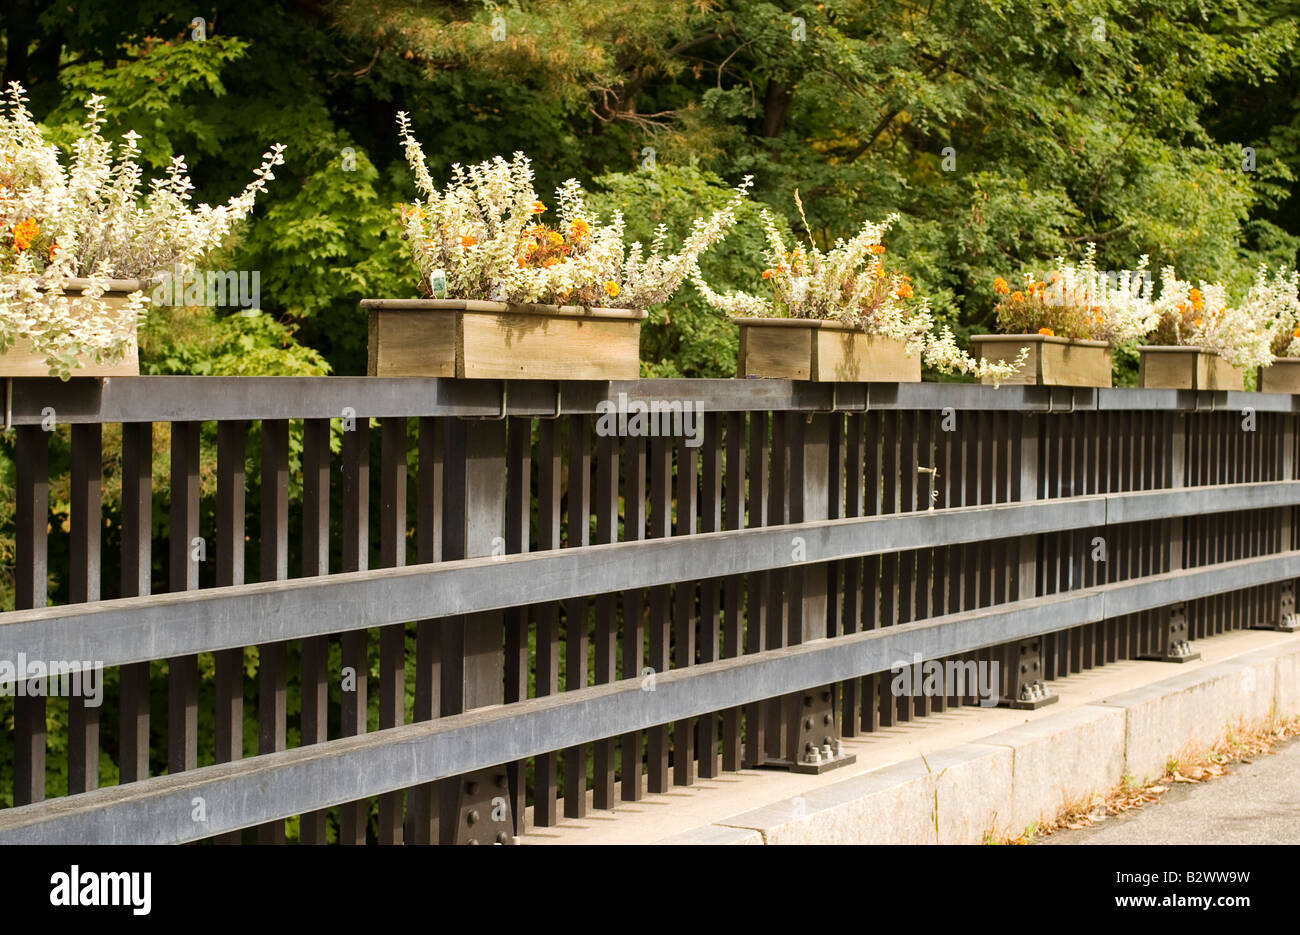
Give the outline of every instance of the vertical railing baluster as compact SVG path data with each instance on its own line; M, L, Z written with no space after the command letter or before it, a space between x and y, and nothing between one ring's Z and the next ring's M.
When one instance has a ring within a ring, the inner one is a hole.
M103 526L102 495L102 426L98 423L79 423L71 426L71 488L69 596L72 603L98 601L101 589L100 572L101 530ZM98 787L100 708L87 697L68 699L68 794L92 790Z
M726 432L725 495L723 527L729 530L743 528L745 520L745 414L741 412L729 412L726 418ZM725 578L723 598L724 606L722 649L723 658L735 658L743 653L744 607L744 576L732 575ZM738 706L726 710L723 714L722 770L727 771L738 771L742 764L742 708Z
M698 448L687 445L688 439L682 437L677 442L676 510L674 536L691 536L695 534L698 505L697 473L698 469ZM672 617L674 668L686 668L695 664L696 642L696 581L679 581L674 586ZM675 722L673 730L673 781L675 785L693 785L695 770L695 728L691 718Z
M245 457L246 453L247 425L243 420L218 422L216 545L217 559L215 584L219 587L243 584L245 579L246 481ZM244 700L244 651L241 647L214 652L215 700L214 725L214 760L218 763L232 762L243 758ZM216 837L216 843L239 844L242 836L239 831Z
M407 497L407 474L406 451L407 419L402 416L381 419L380 549L381 567L403 567L406 563ZM394 624L380 628L379 730L401 726L405 722L406 648L406 628L404 624ZM401 844L403 839L405 793L400 789L379 796L379 843L384 844Z
M559 549L561 542L562 494L561 485L562 450L556 420L540 421L539 436L539 498L538 547L542 550ZM559 640L558 605L554 602L547 602L537 607L537 633L536 694L540 697L559 692ZM535 763L534 821L539 828L553 826L557 821L557 754L548 752L536 756Z
M646 534L646 489L647 485L646 442L643 436L629 436L626 441L623 486L624 514L624 538L629 541L642 541ZM623 591L623 678L641 678L645 655L645 608L644 593L640 588ZM622 801L639 801L643 794L642 732L625 733L620 739L621 797ZM540 684L541 668L539 661L538 678ZM539 632L538 643L540 648L541 637Z
M569 444L568 487L566 500L568 548L589 546L591 531L591 441L592 421L589 415L577 415L569 418ZM588 687L588 600L584 596L565 601L565 691L572 691ZM586 814L587 749L584 744L563 750L565 786L564 805L566 818L583 818Z
M530 551L533 495L532 474L532 417L511 417L507 429L507 491L506 550L508 554L524 554ZM504 700L507 704L527 700L530 668L529 628L530 608L525 605L508 609L505 615L505 675ZM516 835L526 831L526 761L517 761L508 765L507 770ZM424 653L431 661L419 663L421 674L430 666L437 667L437 644ZM436 552L429 548L430 558L424 558L425 550L422 546L421 562L436 561L442 559L439 541ZM433 461L432 452L426 453L422 440L421 469L423 479L426 460ZM442 466L440 453L437 462L437 492L442 490ZM427 644L436 638L438 632L435 624L430 622ZM434 490L429 490L430 502L437 502ZM421 480L421 498L425 496L425 480ZM431 716L437 716L437 708L431 705ZM421 697L417 679L417 700ZM421 420L423 440L424 422L433 420Z
M601 544L616 542L618 537L618 523L619 437L607 433L598 439L595 489L596 543ZM594 666L594 680L596 685L607 684L615 680L617 669L617 593L607 592L595 597ZM593 744L593 809L613 809L617 800L616 785L615 738L604 738Z
M329 575L329 540L330 460L331 419L308 419L303 422L302 465L303 486L302 491L302 576L308 577ZM322 743L328 739L328 664L329 642L326 636L314 636L301 640L300 678L301 686L300 732L302 745ZM326 810L317 810L300 816L299 839L302 844L326 844Z
M199 499L200 422L172 422L171 427L171 502L169 550L169 590L173 593L198 588L198 574ZM173 774L194 769L197 765L198 739L198 664L197 655L168 659L169 674L168 717L168 771Z
M756 411L749 415L746 512L745 525L750 528L769 525L768 433L769 417L768 412ZM749 655L766 649L768 606L767 602L768 572L757 572L746 576L745 651ZM767 759L765 708L764 702L753 702L744 707L744 764L751 767L761 766Z
M723 456L722 418L716 411L703 415L702 464L700 510L700 533L719 532L723 527ZM698 657L700 663L708 663L721 658L719 642L720 605L722 580L711 575L700 581L700 611ZM715 712L699 716L697 724L696 748L700 778L714 778L721 773L718 752L718 731L719 717Z
M260 580L264 582L284 580L288 578L288 534L289 426L288 420L264 420L262 424L260 507ZM262 755L284 750L287 742L287 644L282 642L259 645L258 690L258 753ZM285 821L277 820L258 826L258 842L264 844L279 844L285 841Z
M653 437L650 441L650 538L668 538L671 534L673 447L669 440L662 437ZM670 586L666 585L649 589L649 642L648 665L655 673L667 672L670 662L671 619ZM656 725L646 731L647 765L647 790L652 793L669 792L669 725Z
M369 565L370 463L370 427L368 417L354 415L344 420L343 447L341 572L368 570ZM358 736L368 731L369 633L364 629L350 629L341 635L341 690L340 709L341 735L345 737ZM369 804L367 798L345 803L340 808L340 843L352 845L365 844L368 838Z
M152 422L122 424L122 527L120 592L123 597L144 596L151 592L152 548ZM140 662L122 666L120 670L121 689L119 735L120 756L119 775L123 783L141 780L149 776L150 728L150 662Z
M20 425L16 430L15 590L15 608L20 610L47 606L49 502L49 434L42 425ZM46 773L46 697L23 694L14 697L14 805L19 806L43 801L45 797Z

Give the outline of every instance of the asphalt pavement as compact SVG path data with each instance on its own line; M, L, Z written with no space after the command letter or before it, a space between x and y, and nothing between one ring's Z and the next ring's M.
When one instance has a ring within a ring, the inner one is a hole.
M1273 752L1230 766L1226 775L1198 783L1174 783L1157 801L1118 816L1109 817L1086 829L1062 831L1038 842L1045 845L1148 844L1300 844L1300 740L1292 739L1273 748Z

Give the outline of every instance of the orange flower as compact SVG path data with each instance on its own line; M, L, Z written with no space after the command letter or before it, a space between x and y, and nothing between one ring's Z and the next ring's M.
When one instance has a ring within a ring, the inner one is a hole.
M880 244L875 244L870 247L870 251L874 254L882 254L886 252L886 248Z
M576 219L571 224L569 230L570 238L575 241L579 241L585 238L590 232L590 228L587 222L581 219Z
M604 289L607 295L612 298L617 296L621 290L618 284L612 281L607 281L604 285Z
M1050 328L1045 327L1039 329L1037 333L1043 336L1054 336L1054 331Z
M1193 327L1200 327L1202 324L1202 320L1199 318L1193 320Z
M1300 338L1300 326L1293 331L1293 337L1298 338Z
M911 285L905 282L902 282L895 291L896 296L901 299L905 299L913 297L913 289Z
M762 271L761 278L764 280L768 280L772 277L773 273L773 269L766 269Z
M1203 297L1201 292L1196 288L1192 288L1189 293L1189 299L1194 310L1199 311L1203 309Z
M1024 295L1020 291L1016 291L1012 293L1010 297L1012 301L1019 302L1024 301Z
M475 245L477 241L475 237L469 235L461 236L461 244L462 248L468 248Z
M543 202L539 201L534 201L532 207L532 214L539 214L544 213L547 209Z
M39 233L39 227L35 219L29 218L15 224L13 228L14 250L22 251L28 248Z
M996 293L1004 295L1009 293L1010 290L1008 285L1004 278L998 277L994 279L993 288Z

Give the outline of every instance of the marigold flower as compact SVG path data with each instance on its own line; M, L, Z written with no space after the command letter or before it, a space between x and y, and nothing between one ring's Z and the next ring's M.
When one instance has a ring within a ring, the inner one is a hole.
M899 285L895 292L896 296L901 299L913 298L913 289L911 285L905 282Z
M590 228L587 222L581 219L576 219L570 224L569 233L571 239L576 241L584 239L590 232Z
M14 249L18 251L26 250L39 233L39 227L35 219L29 218L19 222L13 226Z
M539 201L534 201L532 205L532 214L539 214L544 213L547 209L543 202Z
M1004 295L1008 294L1010 290L1006 280L1001 277L998 277L994 279L993 288L996 293Z
M870 251L874 254L882 254L886 252L886 248L880 244L875 244L870 247Z
M1019 302L1024 301L1024 297L1023 293L1018 290L1013 292L1010 297L1012 301Z
M769 280L773 274L773 270L769 268L762 271L761 278L764 280Z
M477 243L477 239L471 235L461 236L461 244L462 248L468 248L475 245Z
M1193 309L1197 311L1202 310L1204 303L1202 293L1196 288L1192 288L1189 292L1188 296Z
M620 288L618 284L612 281L608 281L604 283L604 289L607 295L612 298L617 296L620 292Z
M1045 327L1039 329L1037 333L1043 336L1055 336L1053 329Z

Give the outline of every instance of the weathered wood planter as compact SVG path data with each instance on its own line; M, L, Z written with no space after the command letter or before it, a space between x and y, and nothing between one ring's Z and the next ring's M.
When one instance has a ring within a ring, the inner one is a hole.
M1021 334L1017 335L975 335L971 337L972 354L992 362L1014 362L1025 347L1030 353L1019 371L997 382L1016 385L1023 384L1086 387L1110 387L1112 383L1112 348L1104 341L1076 341L1054 336ZM992 378L983 378L982 383L993 383Z
M49 371L44 355L33 351L30 340L18 337L8 351L0 354L0 377L48 377ZM71 372L73 377L110 377L139 375L138 339L133 325L129 342L122 359L116 364L101 364L83 355ZM128 296L135 291L148 291L151 286L150 282L139 280L109 280L110 289L102 295L111 308L119 308L126 304ZM63 291L68 295L78 295L91 284L88 279L72 278L67 281Z
M1300 394L1300 358L1274 357L1271 366L1258 368L1257 388L1261 392Z
M877 335L870 335L860 329L835 322L802 319L740 318L735 320L740 329L738 367L739 375L825 382L921 382L921 362L919 353L908 356L905 342Z
M370 299L360 302L369 311L368 374L375 376L419 376L503 379L554 379L617 380L638 378L640 327L647 314L644 310L590 308L573 306L517 305L489 301Z
M1244 389L1244 372L1233 366L1217 354L1197 347L1175 346L1140 346L1139 385L1143 387L1204 390L1229 390L1240 391Z

